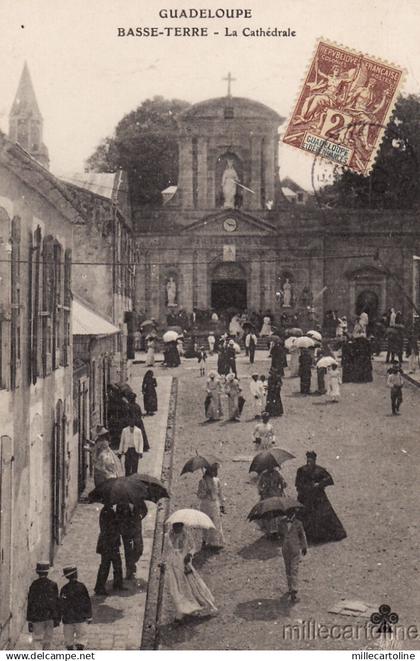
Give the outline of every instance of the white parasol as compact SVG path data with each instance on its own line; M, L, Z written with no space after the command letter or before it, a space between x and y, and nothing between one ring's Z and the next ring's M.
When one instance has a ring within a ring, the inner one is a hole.
M296 346L296 340L299 338L293 337L291 336L285 340L285 345L286 349L290 350L294 348L298 348Z
M322 340L322 336L320 332L313 330L311 330L306 333L306 334L309 338L310 337L315 340L321 342Z
M214 529L215 527L209 516L199 510L187 508L189 509L183 509L176 511L169 516L165 523L168 525L172 525L175 523L182 523L187 526L197 528L210 529Z
M337 361L334 358L330 356L326 356L322 358L316 363L316 368L327 368L331 366L332 365L338 365Z
M179 334L175 331L169 330L171 331L166 331L163 336L163 341L166 343L174 341L177 341L179 337Z
M295 339L295 344L294 346L300 349L301 348L311 348L315 346L316 342L316 341L309 337L304 336L306 337L300 337Z

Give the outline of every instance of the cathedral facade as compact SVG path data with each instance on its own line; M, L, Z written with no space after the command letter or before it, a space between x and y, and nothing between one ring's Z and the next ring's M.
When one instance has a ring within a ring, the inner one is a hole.
M311 203L302 206L291 203L282 193L279 182L278 132L283 120L276 112L259 102L229 95L197 103L181 114L178 121L179 167L178 186L164 191L164 206L152 210L134 209L134 223L140 261L136 271L136 310L163 322L168 313L179 310L220 311L230 309L264 312L269 309L275 317L297 315L303 323L321 319L329 308L352 317L367 308L373 318L392 305L409 316L413 311L402 290L411 295L416 276L413 272L413 255L420 250L420 234L415 214L398 212L325 209L318 205L314 196Z

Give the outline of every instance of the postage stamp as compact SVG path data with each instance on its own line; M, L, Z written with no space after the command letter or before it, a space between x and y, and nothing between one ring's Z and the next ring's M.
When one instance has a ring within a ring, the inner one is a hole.
M386 125L391 114L404 79L404 69L322 39L318 43L297 102L282 140L287 144L347 167L360 174L367 175L371 169L382 140Z

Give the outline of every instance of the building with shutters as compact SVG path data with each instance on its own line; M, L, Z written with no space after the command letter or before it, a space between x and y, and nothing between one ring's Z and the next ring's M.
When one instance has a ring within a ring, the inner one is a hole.
M25 615L27 588L33 577L34 565L42 558L53 560L56 547L60 542L77 501L78 449L74 444L72 430L73 408L72 374L73 370L71 294L73 227L85 221L71 202L64 186L21 147L0 135L0 458L1 462L0 483L0 540L1 552L0 575L1 594L0 605L0 647L4 647L14 640L22 626Z

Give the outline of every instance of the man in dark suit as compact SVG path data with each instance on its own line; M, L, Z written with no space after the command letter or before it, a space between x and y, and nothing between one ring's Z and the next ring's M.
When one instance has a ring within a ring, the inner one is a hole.
M306 555L308 546L302 522L296 518L294 508L287 511L287 518L282 524L280 535L283 538L282 551L285 566L289 595L293 603L299 601L297 594L298 586L298 572L300 559L300 555Z
M96 552L101 555L101 561L94 590L97 595L107 596L106 585L111 565L113 566L114 580L114 589L119 590L126 590L123 584L122 563L120 553L120 535L119 522L113 509L109 504L105 504L101 511L99 520L100 530L97 545Z
M49 562L38 562L36 566L36 571L38 578L31 585L29 589L27 607L27 614L28 628L29 632L33 634L34 649L50 650L53 636L53 629L59 625L60 619L58 587L56 583L48 579L48 573L50 566Z

